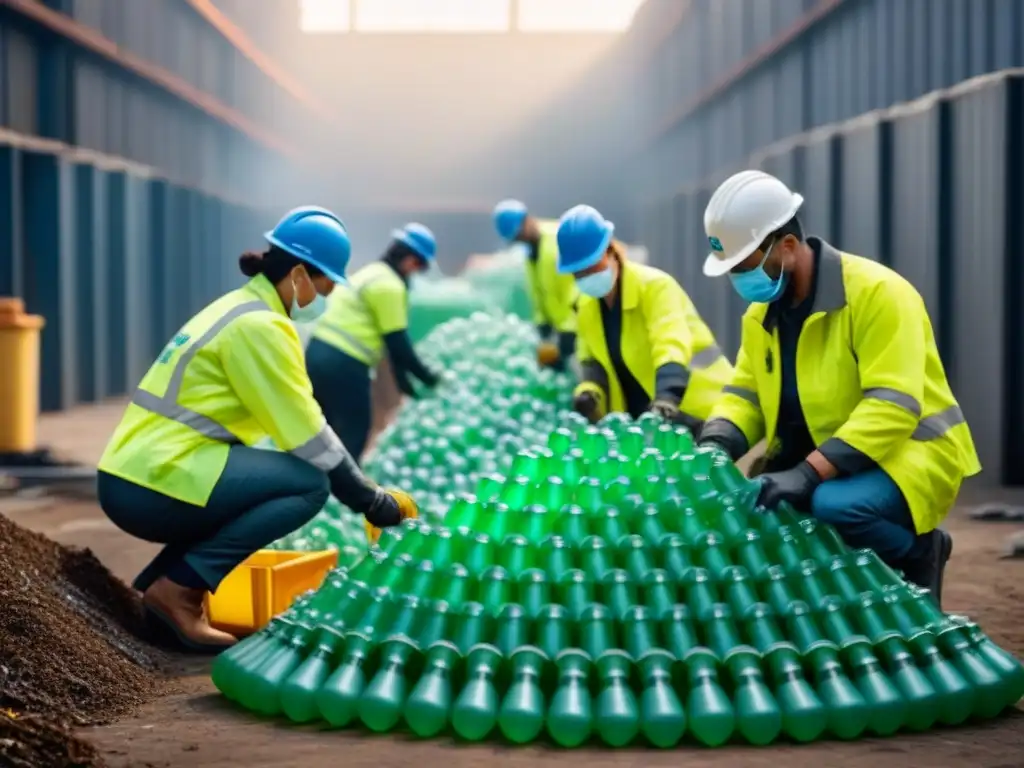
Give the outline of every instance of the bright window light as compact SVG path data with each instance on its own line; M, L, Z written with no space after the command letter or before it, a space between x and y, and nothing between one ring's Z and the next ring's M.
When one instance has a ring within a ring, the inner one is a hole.
M629 27L638 8L643 4L644 0L519 0L518 29L524 32L621 32Z
M337 33L350 31L350 0L300 0L300 30L309 33Z
M360 32L430 32L463 33L506 32L509 26L509 0L356 0L355 29Z

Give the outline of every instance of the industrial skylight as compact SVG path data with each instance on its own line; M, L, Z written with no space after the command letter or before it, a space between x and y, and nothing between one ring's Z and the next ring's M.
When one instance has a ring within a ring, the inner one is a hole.
M313 33L365 32L370 33L497 33L509 31L514 28L522 32L538 33L547 32L579 33L620 32L628 28L637 10L644 0L518 0L513 14L512 0L300 0L300 26L303 31Z

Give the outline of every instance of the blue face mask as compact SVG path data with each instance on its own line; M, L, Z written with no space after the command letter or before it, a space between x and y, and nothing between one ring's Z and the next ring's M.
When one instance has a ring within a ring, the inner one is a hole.
M741 273L728 273L736 292L746 301L754 303L771 303L782 295L788 283L789 275L784 270L777 279L773 279L765 272L764 265L775 243L774 241L766 252L760 264L754 269Z
M598 299L604 298L614 289L615 279L613 268L610 266L598 272L576 278L576 284L579 290L586 295Z
M292 285L293 289L293 297L290 312L290 316L293 321L297 323L309 323L314 322L322 316L327 308L327 299L316 290L314 284L315 298L308 304L302 307L298 303L298 292L293 281Z

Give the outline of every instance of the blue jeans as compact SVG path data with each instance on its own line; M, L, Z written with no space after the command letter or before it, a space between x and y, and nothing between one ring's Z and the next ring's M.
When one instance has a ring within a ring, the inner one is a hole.
M906 559L912 552L919 538L908 506L898 486L882 469L876 468L855 475L823 482L814 492L811 502L811 513L816 519L834 526L847 544L853 548L868 548L874 550L885 563L895 565Z
M324 414L327 423L337 435L354 460L358 463L365 449L372 426L372 400L370 370L368 366L320 340L313 338L306 349L307 371L313 387L313 393Z
M232 445L226 466L205 508L190 504L101 471L98 477L98 496L101 507L113 523L128 534L147 541L166 545L136 579L133 586L143 592L155 581L173 571L180 571L182 563L199 577L210 591L214 591L227 574L253 553L305 524L322 509L329 495L327 474L291 454Z

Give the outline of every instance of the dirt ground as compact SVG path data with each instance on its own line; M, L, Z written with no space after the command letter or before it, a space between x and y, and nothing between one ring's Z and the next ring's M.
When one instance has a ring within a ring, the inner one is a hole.
M349 768L445 765L454 768L494 764L538 768L561 765L660 767L684 764L691 768L715 765L772 766L785 762L788 768L918 766L1010 768L1024 766L1024 712L1016 712L989 724L850 743L827 742L804 746L777 746L764 749L733 747L716 750L692 748L671 751L586 749L568 752L546 747L512 748L493 743L481 746L442 741L417 742L402 736L377 736L353 731L321 733L318 729L260 720L223 702L209 681L206 662L181 661L165 695L142 707L135 715L106 726L82 731L111 766L159 766L168 768L206 766L345 766ZM947 573L945 600L947 610L970 614L999 645L1024 657L1024 562L999 559L1006 536L1017 529L1012 525L972 522L958 509L947 524L955 540L955 552ZM45 534L61 543L88 547L116 574L128 580L151 558L154 549L113 529L93 502L52 498L0 498L0 511L22 525ZM119 403L43 419L40 439L68 457L94 462L121 409ZM1024 493L971 488L965 492L965 502L1000 500L1024 502Z

